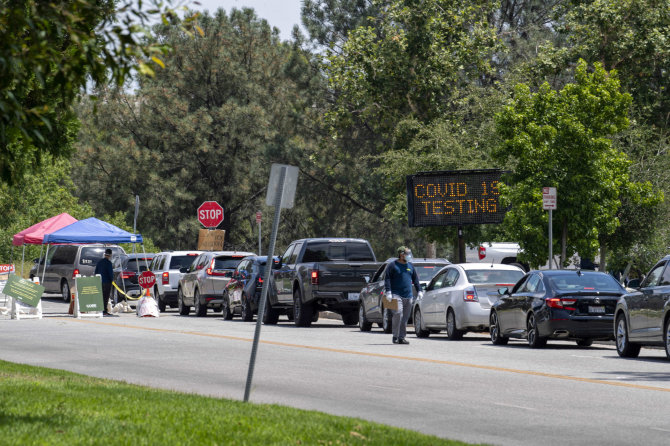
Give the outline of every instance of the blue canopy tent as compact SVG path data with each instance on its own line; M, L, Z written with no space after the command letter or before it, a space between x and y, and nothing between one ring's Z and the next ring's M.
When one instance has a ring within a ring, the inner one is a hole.
M104 221L92 217L84 220L77 221L58 230L44 235L42 243L47 244L46 259L51 244L74 244L107 243L113 244L124 243L144 243L141 234L133 234ZM44 281L44 271L43 273L42 281Z

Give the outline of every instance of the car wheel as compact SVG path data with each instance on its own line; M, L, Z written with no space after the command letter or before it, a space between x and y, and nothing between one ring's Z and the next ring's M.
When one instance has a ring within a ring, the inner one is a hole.
M385 309L381 311L383 311L382 322L382 326L383 332L388 334L393 332L392 331L392 321L393 315L392 310Z
M414 325L415 335L419 338L426 338L430 336L430 331L423 328L423 324L421 312L419 308L417 307L414 313Z
M272 306L268 297L265 304L263 319L263 323L267 325L277 325L280 314L280 311Z
M664 338L665 350L667 358L670 359L670 319L668 319L665 324L665 328L664 332L665 334Z
M458 340L462 339L464 332L461 330L457 329L455 317L455 314L452 309L449 309L447 313L446 322L446 333L449 340Z
M367 320L363 303L359 304L358 321L360 331L364 332L368 332L371 331L372 325L372 323Z
M184 316L188 315L190 311L190 307L184 304L183 293L181 288L179 288L178 291L178 306L179 314L183 316Z
M229 298L227 291L223 296L222 309L223 319L226 320L232 320L233 318L233 313L230 307Z
M63 280L61 284L61 289L62 297L63 301L68 302L70 302L71 299L70 288L68 283L67 280Z
M294 291L294 322L296 326L301 327L310 327L312 323L313 313L313 306L310 304L306 304L302 302L301 298L301 294L299 290Z
M251 309L251 307L246 295L243 294L242 297L241 320L248 322L253 320L253 312Z
M165 312L167 307L165 300L161 297L158 291L158 288L154 288L154 295L160 312Z
M343 322L345 326L357 325L359 321L359 316L358 312L354 311L344 311L341 313L341 317Z
M547 341L546 338L540 337L538 331L537 322L534 314L531 313L528 318L527 323L527 341L530 348L541 348L545 346Z
M509 338L501 335L501 329L497 313L498 312L492 311L490 315L490 325L489 329L491 341L495 345L505 345L509 342Z
M201 300L199 290L196 289L194 293L194 311L197 317L205 317L207 314L207 305L202 303Z
M586 338L588 339L580 339L576 341L576 344L581 347L588 347L592 345L594 340Z
M616 323L616 342L617 352L620 357L630 358L634 358L638 356L640 351L641 345L630 343L627 328L625 316L622 312L617 318Z

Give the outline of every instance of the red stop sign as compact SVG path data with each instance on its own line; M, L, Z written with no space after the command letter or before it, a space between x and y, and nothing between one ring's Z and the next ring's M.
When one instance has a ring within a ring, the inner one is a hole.
M224 216L224 211L223 207L219 205L216 201L206 201L199 207L197 212L198 220L204 227L209 228L214 228L219 226L223 220Z
M155 274L150 271L143 271L138 278L138 283L141 287L146 288L152 288L156 281Z

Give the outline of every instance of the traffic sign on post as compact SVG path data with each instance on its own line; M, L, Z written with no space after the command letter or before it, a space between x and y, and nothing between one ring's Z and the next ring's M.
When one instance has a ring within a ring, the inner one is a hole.
M215 228L219 226L224 218L224 208L215 201L205 201L198 209L197 214L198 220L204 227L209 228Z
M557 210L557 193L555 187L543 187L543 210Z
M261 211L257 211L256 216L256 223L259 224L261 223L262 215Z
M156 281L155 275L153 272L149 271L143 271L138 278L138 283L141 287L146 289L151 288L153 287Z

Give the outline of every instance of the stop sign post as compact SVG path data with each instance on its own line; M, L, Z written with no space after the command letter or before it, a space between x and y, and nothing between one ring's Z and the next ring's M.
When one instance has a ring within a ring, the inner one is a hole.
M143 271L138 278L138 284L143 288L148 289L153 287L156 281L156 279L154 273L150 271Z
M219 226L223 220L224 216L224 208L215 201L206 201L198 208L197 213L198 220L205 228L215 228Z

